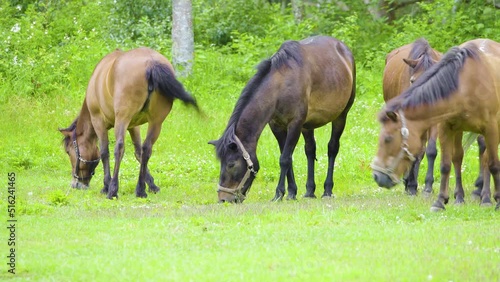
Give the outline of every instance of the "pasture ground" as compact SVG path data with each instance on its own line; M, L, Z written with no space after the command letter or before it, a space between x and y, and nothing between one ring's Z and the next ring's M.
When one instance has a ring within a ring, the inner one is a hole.
M207 117L196 116L195 111L177 102L165 124L150 161L150 169L162 191L145 199L135 199L134 192L138 170L129 138L121 171L119 199L111 202L101 195L102 167L98 166L89 191L69 189L70 165L61 143L62 136L56 128L68 126L79 112L83 98L83 89L64 89L54 97L19 97L3 89L0 98L0 150L2 185L0 192L0 222L7 226L8 172L16 172L16 275L7 273L9 229L0 228L1 280L24 281L333 281L500 281L500 250L499 213L493 207L482 208L469 197L477 171L477 149L474 145L467 153L463 169L467 203L461 207L448 204L446 212L434 213L428 211L437 194L425 199L421 194L411 198L404 194L402 184L389 191L375 186L369 165L375 153L379 127L374 117L382 105L379 71L358 69L358 95L348 119L336 165L334 199L297 200L271 203L278 175L278 147L267 127L261 137L258 150L261 169L247 200L242 205L216 204L216 187L219 165L213 149L207 142L220 136L244 84L249 78L228 69L217 69L227 64L220 62L194 70L198 75L183 82L196 96ZM318 158L316 170L317 196L321 195L327 165L326 148L331 128L317 129ZM300 195L305 192L306 162L301 139L294 155L294 164ZM438 189L439 176L437 164L434 191ZM228 75L214 79L215 70Z

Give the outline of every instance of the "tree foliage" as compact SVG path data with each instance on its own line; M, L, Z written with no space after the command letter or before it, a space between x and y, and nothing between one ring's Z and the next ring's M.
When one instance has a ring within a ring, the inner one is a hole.
M500 10L495 1L471 0L406 1L400 0L369 0L359 1L303 0L300 22L295 18L291 1L275 0L193 0L194 30L196 53L203 53L206 48L226 54L239 54L244 62L250 58L261 59L272 54L284 40L299 39L312 35L321 34L334 36L346 42L354 52L358 65L370 68L380 68L387 53L394 48L424 37L441 52L472 38L490 38L500 42ZM93 67L102 56L116 48L128 49L140 46L149 46L169 56L171 48L172 7L170 1L150 0L96 0L80 1L58 0L45 1L37 0L8 0L0 2L0 51L0 79L3 98L7 88L17 94L30 95L46 95L71 89L76 92L83 91ZM374 12L382 7L393 14L393 19L382 13L375 18ZM380 6L381 1L387 5Z

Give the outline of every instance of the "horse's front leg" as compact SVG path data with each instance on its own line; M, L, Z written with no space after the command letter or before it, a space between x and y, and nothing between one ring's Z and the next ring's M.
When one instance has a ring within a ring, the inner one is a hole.
M158 137L161 131L161 123L156 124L150 123L148 128L148 132L142 147L140 170L138 181L136 188L136 197L146 198L147 194L145 191L145 183L147 178L148 172L148 162L151 156L152 152L152 148Z
M436 144L437 136L437 126L433 126L430 130L427 144L425 153L426 155L428 166L426 175L425 180L424 194L430 194L434 191L432 187L434 182L434 172L435 160L437 156L437 148Z
M141 161L142 150L141 146L140 127L138 126L128 130L130 134L134 146L136 159L139 163L140 165ZM149 169L147 169L146 174L145 181L148 186L149 186L149 192L156 193L161 189L154 183L154 179L150 173Z
M108 131L106 127L101 120L97 119L92 119L92 123L99 140L100 154L101 160L102 162L104 175L103 180L103 187L100 193L107 194L108 192L111 179L110 169L109 152L109 144Z
M113 176L110 183L107 196L108 199L118 198L119 180L119 171L122 159L124 154L125 148L124 136L127 126L128 128L128 122L127 124L116 122L115 127L115 131L116 141L114 153L115 161Z
M453 158L452 159L453 164L456 178L455 183L455 189L454 194L455 200L454 204L461 204L465 203L464 198L464 192L461 175L461 169L464 153L462 145L462 133L460 133L455 135L454 142Z
M281 155L280 156L280 176L276 190L276 193L272 201L278 201L283 199L285 192L285 179L288 178L288 194L287 199L296 199L297 187L294 176L293 169L292 155L299 138L300 138L301 126L289 126L289 130L282 130L270 124L270 126L280 146Z
M441 211L445 210L445 206L448 202L449 198L448 188L450 171L451 171L451 162L452 156L453 137L452 133L440 126L439 138L440 142L441 152L441 168L440 166L441 174L440 191L437 199L432 205L430 211Z

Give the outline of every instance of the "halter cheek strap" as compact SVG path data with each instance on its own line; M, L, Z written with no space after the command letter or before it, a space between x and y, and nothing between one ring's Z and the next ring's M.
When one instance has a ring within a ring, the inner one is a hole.
M395 170L403 158L407 157L412 162L416 160L415 156L409 151L407 142L409 137L409 131L406 125L406 121L403 112L400 110L398 113L401 119L402 126L401 131L402 140L401 149L397 156L394 160L392 165L386 168L377 165L373 163L371 164L371 168L376 171L380 172L389 176L394 183L399 183L400 181L399 177L395 174Z
M75 170L73 173L73 177L79 181L83 181L84 180L89 179L94 175L95 171L95 169L100 160L100 157L94 160L87 160L81 157L78 145L76 138L76 130L73 135L73 144L75 151L76 159ZM89 176L83 177L78 176L79 172L80 161L81 162L87 164L95 164L92 168Z
M254 170L253 163L251 160L249 153L248 153L239 139L236 135L234 135L237 146L239 147L242 152L242 155L245 160L247 164L247 170L245 174L237 187L233 189L224 187L218 184L218 188L217 192L225 192L231 194L235 196L237 201L242 202L246 197L242 192L242 190L247 181L252 173L255 177L257 173L258 172ZM249 187L247 191L248 193L249 189Z

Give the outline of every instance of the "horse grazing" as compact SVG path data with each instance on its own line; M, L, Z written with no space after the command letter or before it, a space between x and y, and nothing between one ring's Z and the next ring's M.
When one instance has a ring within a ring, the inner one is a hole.
M386 57L386 63L383 75L383 96L386 103L391 99L399 95L411 85L425 71L437 62L441 57L441 53L433 49L426 39L420 38L410 44L392 50ZM428 167L426 175L424 192L431 193L434 180L433 174L435 161L437 154L436 139L437 141L437 126L432 126L428 133L427 146L425 151L428 163ZM408 194L413 195L417 194L418 180L418 171L424 154L418 154L415 161L404 180L405 190Z
M498 145L500 137L500 43L486 39L476 39L450 49L441 60L422 75L412 86L399 96L389 101L379 113L379 120L382 126L379 138L378 151L372 165L374 178L379 186L390 188L396 184L398 180L408 169L415 154L419 152L425 139L425 133L431 126L439 123L439 137L442 155L440 192L437 199L431 207L432 211L444 210L449 199L448 184L452 161L456 172L460 170L463 158L462 135L463 131L472 131L483 135L485 139L487 167L493 177L495 189L494 198L497 202L496 209L500 209L500 165L498 155ZM489 177L484 177L487 170L483 171L484 182L481 197L481 205L490 205ZM461 184L456 186L454 195L456 204L464 203L464 192ZM459 175L457 173L457 183L462 183Z
M125 52L118 49L104 57L97 65L93 72L88 85L85 98L79 115L69 127L60 131L64 136L64 147L71 160L73 180L71 184L72 188L87 188L101 158L104 170L104 187L102 191L110 199L117 196L119 184L119 170L124 151L125 130L129 132L135 148L135 155L140 164L140 171L135 193L137 197L147 197L145 190L145 181L148 185L150 192L156 193L160 190L155 184L147 165L152 152L152 147L160 133L163 122L171 110L174 99L178 99L199 109L196 101L175 77L173 68L169 61L162 55L155 51L147 48L139 48ZM112 179L110 175L108 129L115 128L116 143L114 152L115 164ZM141 148L140 125L148 123L147 135Z
M317 36L298 41L286 41L272 57L261 62L256 73L247 84L238 100L222 137L218 140L208 142L216 146L216 153L221 162L218 196L220 202L243 202L259 169L259 164L256 153L257 142L264 128L268 123L278 142L281 154L280 159L280 176L273 201L283 200L285 192L285 179L288 180L288 199L296 199L297 189L292 164L292 155L302 132L305 142L305 152L308 162L308 172L305 197L315 198L314 164L316 157L316 144L313 130L331 122L332 126L331 138L328 144L328 171L324 187L323 197L332 197L334 162L340 147L339 140L345 127L348 112L354 102L355 94L355 63L352 53L345 44L334 38L323 36Z

